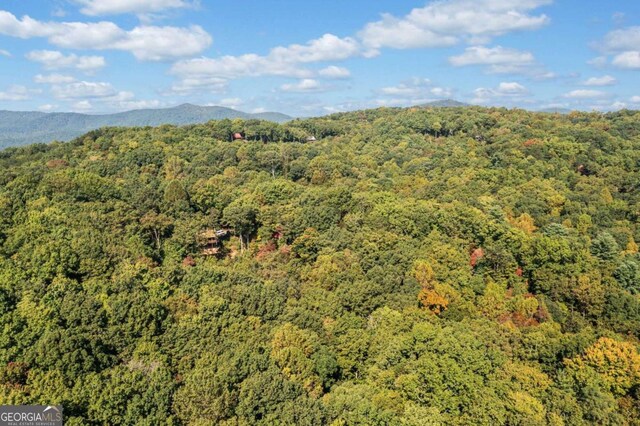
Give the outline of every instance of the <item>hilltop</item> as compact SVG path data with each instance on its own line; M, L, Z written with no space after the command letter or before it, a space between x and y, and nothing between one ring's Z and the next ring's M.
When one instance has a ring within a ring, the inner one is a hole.
M97 129L66 143L38 144L0 150L0 404L62 404L69 425L390 425L637 425L640 418L640 210L640 112L550 114L495 108L382 108L286 122L218 120L196 125Z

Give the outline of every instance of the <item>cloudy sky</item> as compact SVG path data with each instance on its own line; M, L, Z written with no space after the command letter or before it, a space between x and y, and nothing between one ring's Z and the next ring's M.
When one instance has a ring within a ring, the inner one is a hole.
M533 109L557 107L590 110L611 110L640 107L640 0L453 0L435 1L415 0L234 0L3 0L0 4L0 109L100 113L189 103L227 106L246 111L280 111L297 117L379 106L405 106L449 98L481 105L495 105Z

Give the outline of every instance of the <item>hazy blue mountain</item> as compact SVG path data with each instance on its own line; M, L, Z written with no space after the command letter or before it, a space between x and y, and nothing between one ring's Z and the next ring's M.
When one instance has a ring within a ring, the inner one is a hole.
M538 112L549 113L568 114L572 112L573 110L565 108L546 108L538 111Z
M445 99L447 100L440 100L434 101L420 105L422 107L461 107L472 106L469 104L450 99Z
M172 108L136 110L113 114L93 115L74 113L55 113L0 111L0 148L56 140L64 141L72 139L94 129L107 126L155 126L166 124L183 125L201 123L211 120L228 118L259 119L277 122L284 122L293 119L285 114L273 112L268 112L252 114L228 108L215 106L200 106L189 104L184 104Z

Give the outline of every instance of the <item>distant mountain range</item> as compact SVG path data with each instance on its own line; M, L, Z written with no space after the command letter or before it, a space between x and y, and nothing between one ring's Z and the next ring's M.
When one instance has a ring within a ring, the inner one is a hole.
M463 107L472 106L469 104L450 99L446 99L444 100L440 100L434 101L420 105L420 107Z
M548 113L567 114L571 113L573 110L566 108L547 108L543 109L537 111L539 112Z
M75 113L55 113L0 111L0 148L55 140L66 141L79 136L91 130L107 126L156 126L164 124L183 125L201 123L211 120L240 118L245 119L259 119L277 122L285 122L291 120L290 116L274 112L268 112L252 114L228 108L216 106L200 106L189 104L184 104L172 108L135 110L114 114L94 115Z

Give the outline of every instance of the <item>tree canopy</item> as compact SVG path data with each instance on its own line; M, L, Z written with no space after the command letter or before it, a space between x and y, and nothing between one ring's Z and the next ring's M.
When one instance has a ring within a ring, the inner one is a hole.
M469 107L366 110L276 124L258 120L223 120L183 127L103 128L68 142L0 150L0 404L63 404L67 424L240 425L533 425L640 424L640 257L637 243L640 239L640 112L548 114L502 109ZM246 139L232 141L237 131Z

